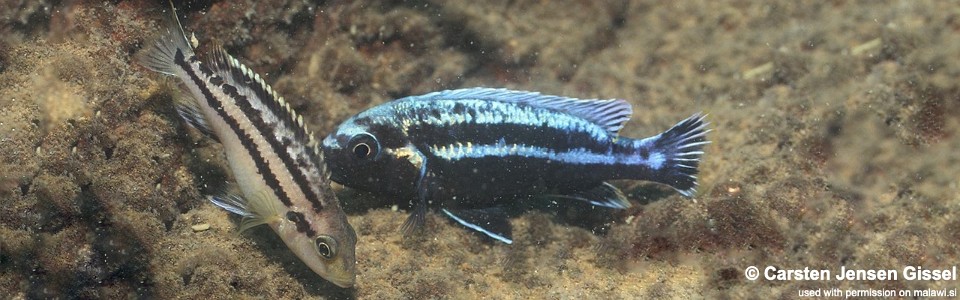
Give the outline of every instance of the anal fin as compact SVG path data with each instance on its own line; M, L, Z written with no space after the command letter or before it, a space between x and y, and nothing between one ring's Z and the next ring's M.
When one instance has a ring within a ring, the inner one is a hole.
M481 233L489 237L507 244L512 244L512 227L505 212L500 208L486 208L482 209L473 209L455 210L441 209L443 213L454 221L468 228Z
M583 191L566 195L547 195L547 197L554 198L569 199L583 201L596 206L618 209L625 209L632 206L624 194L616 187L605 182L602 182L599 186Z

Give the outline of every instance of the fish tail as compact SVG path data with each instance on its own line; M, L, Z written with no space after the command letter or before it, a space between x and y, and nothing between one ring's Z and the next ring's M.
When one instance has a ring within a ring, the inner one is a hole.
M173 13L170 18L165 21L166 25L166 29L163 35L143 50L138 53L136 58L140 64L149 69L164 74L176 76L178 71L175 61L176 54L179 52L185 57L190 57L194 55L193 48L190 44L184 32L177 16L175 7L171 1L171 9Z
M678 123L668 130L656 136L639 140L631 140L632 146L632 154L639 157L642 167L640 178L669 185L683 195L691 198L696 192L698 167L703 153L703 147L710 143L706 138L706 133L710 131L706 126L710 123L705 122L705 114L697 113Z

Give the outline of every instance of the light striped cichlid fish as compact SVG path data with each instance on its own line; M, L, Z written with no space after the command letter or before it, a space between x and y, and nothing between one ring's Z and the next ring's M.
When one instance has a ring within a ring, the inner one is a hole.
M618 133L632 114L632 107L624 100L588 100L493 88L472 88L437 92L404 98L377 106L348 119L323 141L322 145L333 180L346 186L406 201L412 198L414 210L402 227L406 234L421 226L428 207L435 207L452 220L502 242L512 243L510 224L504 209L505 203L548 197L585 201L594 205L622 209L631 205L619 190L605 181L617 179L647 180L668 185L689 198L696 192L698 167L708 131L704 115L695 114L658 135L642 139L621 138Z
M355 245L357 238L330 186L329 176L317 141L303 123L303 119L256 74L218 47L208 63L198 59L182 30L174 10L170 26L164 36L138 54L142 65L154 71L178 77L193 97L188 99L179 99L176 104L179 113L189 124L222 143L229 165L243 196L229 195L209 197L213 203L229 211L243 216L239 232L264 223L269 225L281 238L292 252L320 276L341 287L354 286L356 275Z

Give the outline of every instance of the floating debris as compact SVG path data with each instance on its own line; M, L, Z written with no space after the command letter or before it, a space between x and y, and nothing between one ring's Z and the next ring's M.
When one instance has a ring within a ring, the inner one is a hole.
M201 224L198 224L191 226L191 229L195 232L201 232L209 230L211 226L209 224L205 223Z
M872 50L881 46L882 42L881 38L876 38L867 42L856 46L852 48L850 53L853 55L859 55Z
M744 72L742 77L745 79L752 79L764 74L771 72L774 68L774 64L772 62L768 62L764 64L757 67Z

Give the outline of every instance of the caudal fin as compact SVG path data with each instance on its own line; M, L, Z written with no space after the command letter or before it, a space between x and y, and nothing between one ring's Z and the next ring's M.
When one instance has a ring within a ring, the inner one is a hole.
M678 123L668 130L657 136L645 139L653 143L653 148L662 151L664 157L662 168L656 181L667 184L686 197L691 197L696 193L698 167L703 153L703 147L710 143L706 138L705 134L711 130L706 128L709 123L705 122L706 115L697 113Z

